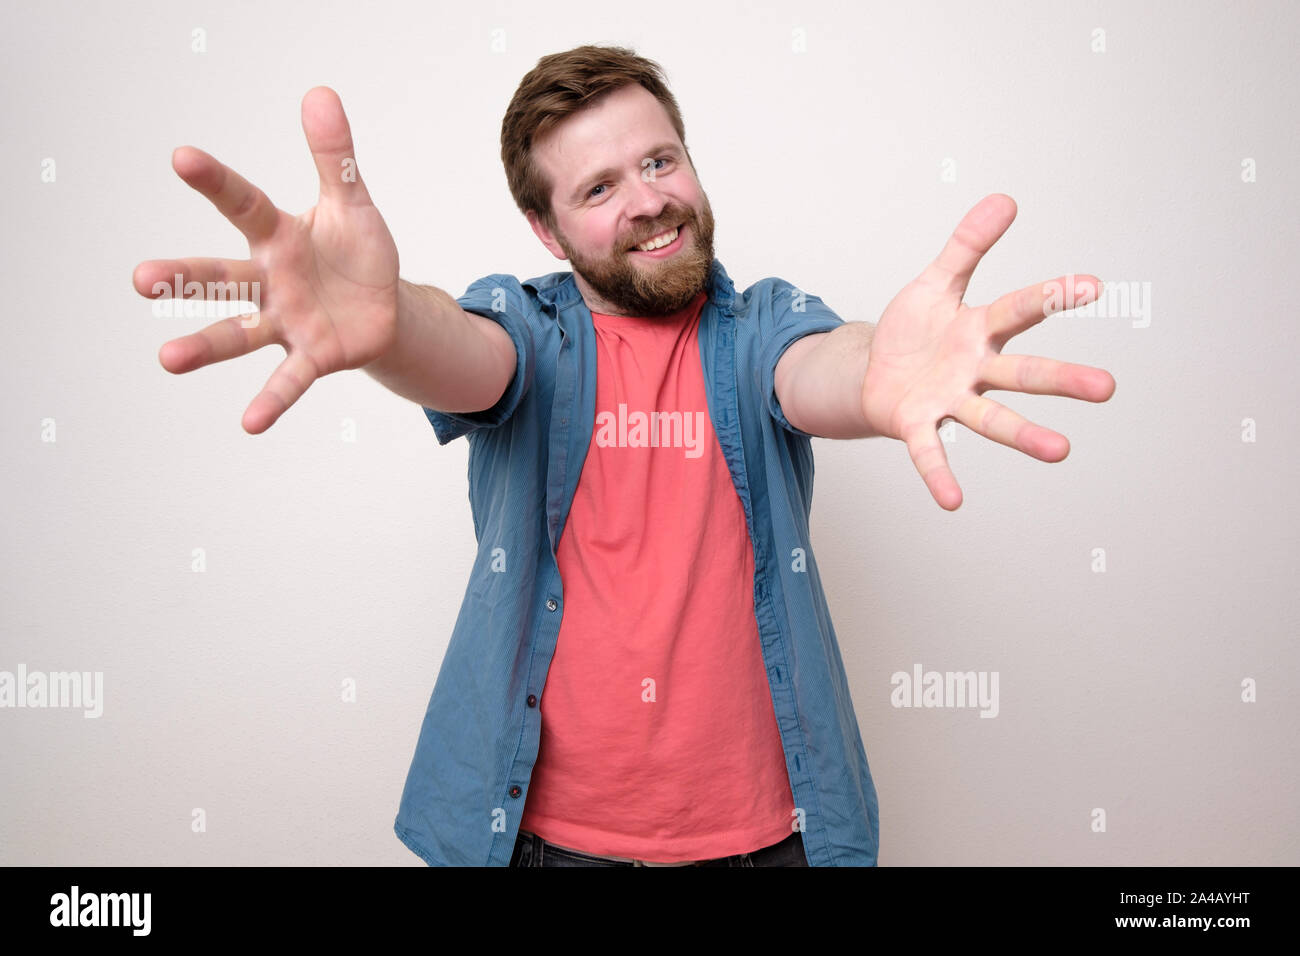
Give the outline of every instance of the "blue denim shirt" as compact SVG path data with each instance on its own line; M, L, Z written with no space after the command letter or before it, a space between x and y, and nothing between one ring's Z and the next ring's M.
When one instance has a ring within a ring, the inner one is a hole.
M516 374L495 406L483 411L453 414L424 409L440 445L467 434L469 497L479 551L420 731L394 826L398 839L430 865L509 865L540 741L543 690L564 614L564 591L555 555L593 433L597 366L593 320L570 271L524 280L498 273L478 280L456 301L465 309L503 325L516 347ZM810 435L792 426L781 411L774 389L775 367L784 350L801 336L833 330L843 321L820 300L777 278L763 278L738 296L720 261L713 259L698 334L709 416L743 507L754 554L753 602L762 651L795 804L791 826L800 828L809 866L876 865L878 845L877 798L808 531L814 467Z

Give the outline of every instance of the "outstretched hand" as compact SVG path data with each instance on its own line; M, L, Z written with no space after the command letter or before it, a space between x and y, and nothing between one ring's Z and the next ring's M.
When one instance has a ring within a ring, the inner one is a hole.
M297 217L275 207L263 192L209 154L189 146L175 150L172 167L185 182L206 197L249 240L250 259L193 258L145 261L136 266L132 283L139 294L159 298L158 289L180 275L184 286L198 282L206 299L226 297L216 285L244 282L258 291L257 313L229 317L198 331L164 343L158 358L167 371L181 373L246 354L270 344L281 344L288 354L244 412L242 427L252 435L265 431L301 396L315 379L336 371L361 367L383 354L396 337L399 260L395 243L357 170L349 125L337 94L326 86L309 90L302 102L302 126L321 181L318 205ZM173 297L190 293L171 289Z
M995 193L980 201L961 221L937 258L890 302L878 322L871 343L862 394L864 416L876 433L904 441L914 464L938 504L949 511L960 507L962 496L937 431L943 419L952 418L985 437L1047 462L1064 460L1070 448L1066 436L1030 422L982 393L991 389L1064 396L1094 402L1106 401L1114 393L1115 381L1106 370L1034 356L1000 354L1007 341L1052 314L1086 304L1098 297L1102 283L1093 275L1066 276L1006 294L987 305L972 307L961 302L977 263L1013 222L1018 209L1010 197Z

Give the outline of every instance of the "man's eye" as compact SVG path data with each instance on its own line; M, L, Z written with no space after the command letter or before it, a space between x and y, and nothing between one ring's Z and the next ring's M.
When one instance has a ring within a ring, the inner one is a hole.
M605 188L603 183L591 189L588 194L589 198L596 196L596 190L598 189ZM667 157L660 157L653 161L657 163L663 163L665 164L671 162L671 159ZM663 168L661 166L656 168Z

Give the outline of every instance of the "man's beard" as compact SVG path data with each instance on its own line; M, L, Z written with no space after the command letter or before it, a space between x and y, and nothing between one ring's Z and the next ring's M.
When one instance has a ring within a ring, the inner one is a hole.
M704 194L700 216L687 206L673 205L665 209L656 225L644 231L655 236L682 222L687 228L683 247L667 258L658 260L646 256L641 264L631 261L638 254L619 247L609 258L588 259L574 250L556 229L556 237L575 271L608 303L630 316L666 316L685 308L706 285L714 256L713 245L714 222L708 198Z

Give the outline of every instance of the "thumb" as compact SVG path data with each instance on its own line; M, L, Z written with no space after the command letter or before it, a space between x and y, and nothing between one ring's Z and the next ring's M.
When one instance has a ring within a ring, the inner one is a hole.
M321 196L344 204L373 204L358 170L350 128L339 97L330 87L318 86L308 91L302 102L302 126L319 175Z
M1015 218L1018 209L1013 199L1005 194L993 194L985 197L964 216L936 259L926 268L921 277L931 287L942 290L959 301L964 297L974 269L996 241L1005 233Z

